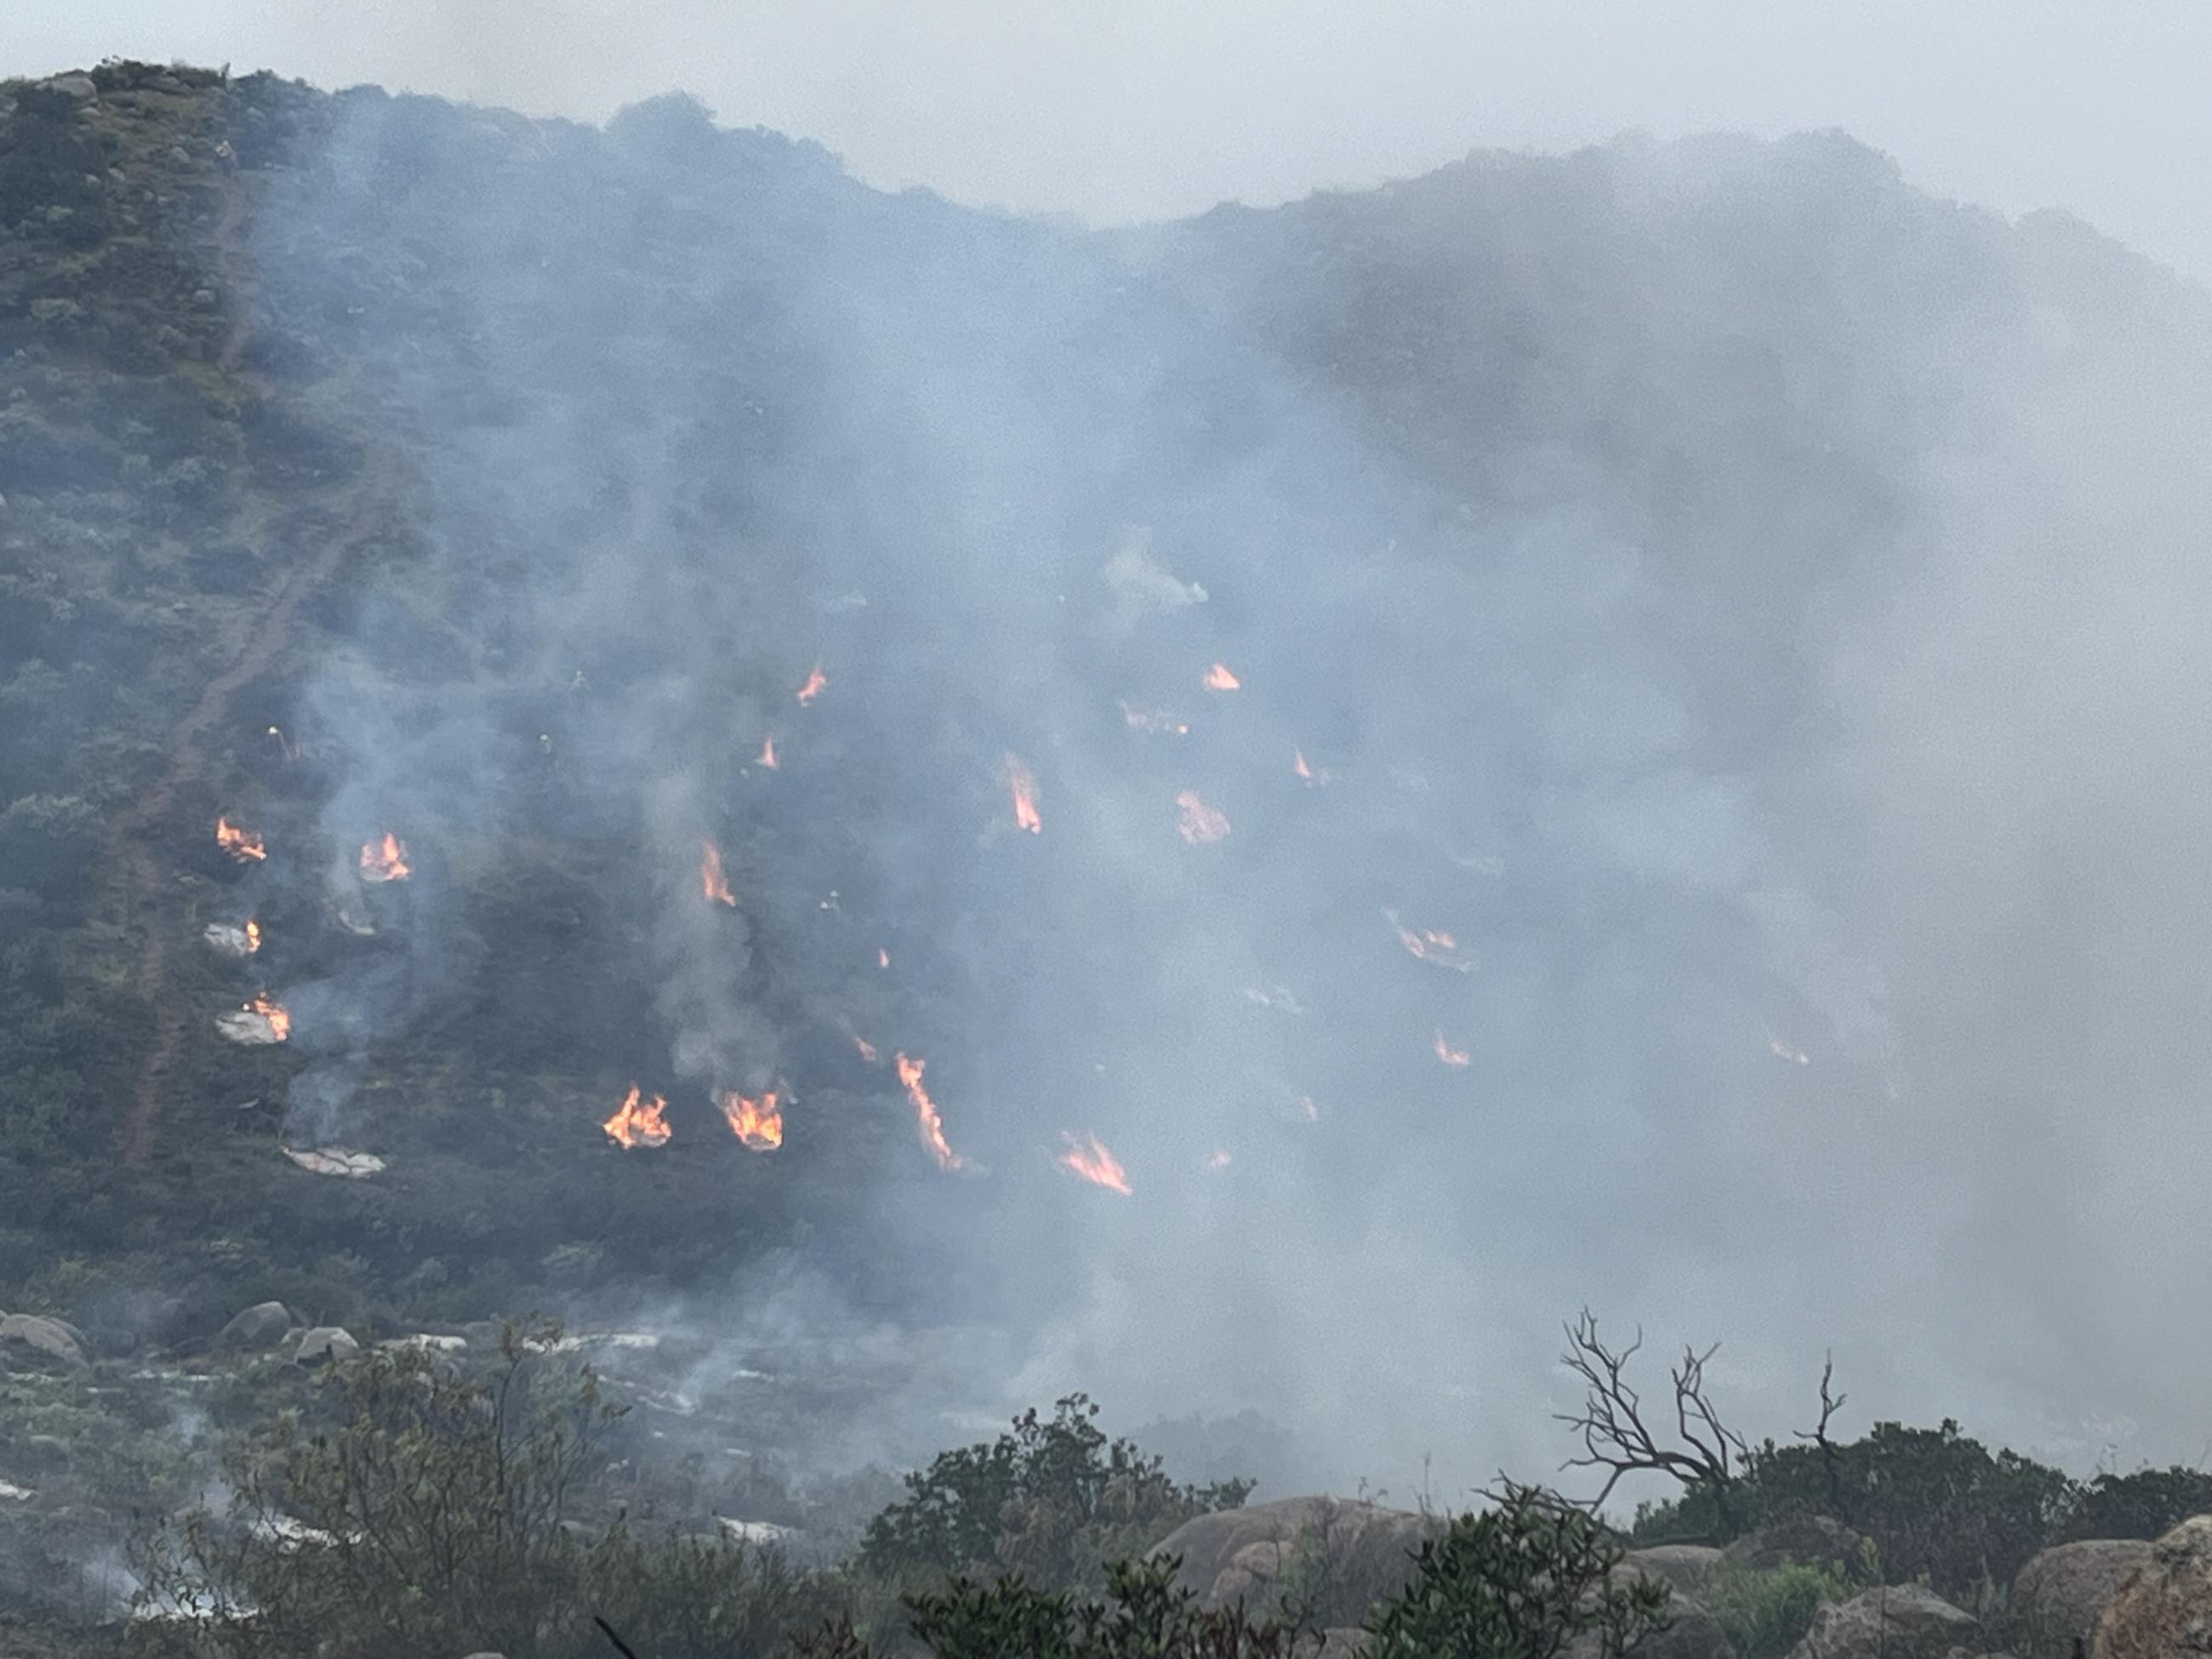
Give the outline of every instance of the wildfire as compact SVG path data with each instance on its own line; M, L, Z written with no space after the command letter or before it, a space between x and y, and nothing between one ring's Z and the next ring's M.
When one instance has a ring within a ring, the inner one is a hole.
M764 739L757 763L766 769L779 769L780 765L774 738L770 736Z
M250 954L258 951L262 941L262 933L256 921L249 919L243 927L246 951Z
M702 838L701 844L702 849L700 873L704 897L733 907L737 902L725 876L721 856L714 842L711 839Z
M827 680L821 664L817 661L811 670L805 682L796 693L796 700L802 706L810 705L826 687Z
M1315 769L1304 755L1302 750L1293 748L1293 769L1296 776L1310 787L1324 786L1329 782L1331 775L1324 769Z
M757 1153L772 1151L782 1145L783 1126L777 1091L771 1090L753 1099L732 1090L720 1096L718 1103L732 1130L744 1146Z
M1207 690L1217 691L1234 691L1241 689L1241 682L1236 675L1221 662L1214 662L1203 678L1203 684Z
M261 836L232 824L226 818L219 817L216 829L216 838L219 846L228 852L234 860L242 864L264 860L266 857L265 848Z
M1310 1096L1302 1095L1297 1098L1296 1106L1301 1116L1308 1122L1317 1122L1320 1115L1316 1103Z
M411 873L405 843L387 831L380 840L363 843L359 857L359 870L362 880L382 883L407 879Z
M962 1168L965 1160L950 1146L943 1133L940 1113L923 1085L922 1078L926 1062L901 1053L896 1054L895 1063L899 1079L907 1091L915 1112L919 1133L924 1146L931 1152L941 1169L949 1171Z
M1189 725L1168 712L1137 708L1125 699L1119 702L1127 729L1164 735L1188 736L1190 730Z
M257 1015L266 1022L275 1041L281 1042L288 1040L291 1025L291 1017L287 1010L274 1001L264 993L259 993L252 1001L241 1006L244 1012Z
M672 1136L665 1117L665 1098L656 1094L649 1102L641 1102L641 1090L633 1085L622 1105L602 1126L604 1132L617 1144L627 1149L637 1146L659 1147L665 1145Z
M1778 1036L1770 1036L1770 1052L1777 1057L1802 1066L1810 1065L1809 1055L1789 1044Z
M1221 811L1206 805L1194 791L1183 791L1176 797L1179 811L1178 832L1186 842L1194 845L1215 842L1225 839L1231 833L1230 821Z
M1060 1158L1060 1164L1092 1183L1128 1196L1133 1192L1120 1164L1093 1133L1079 1138L1064 1132L1063 1136L1069 1148Z
M1382 913L1397 934L1405 949L1416 958L1463 973L1473 970L1474 963L1461 954L1456 936L1444 930L1411 928L1403 924L1395 910Z
M1037 789L1033 773L1011 751L1006 757L1006 767L1014 808L1017 826L1031 833L1041 833L1042 822L1037 805Z
M879 948L877 953L879 969L887 970L890 965L890 955L886 948Z
M1224 1149L1217 1149L1207 1158L1206 1167L1210 1170L1218 1170L1230 1167L1233 1160L1230 1152Z
M1440 1061L1450 1067L1467 1067L1470 1062L1470 1058L1467 1050L1451 1048L1439 1027L1436 1033L1435 1051Z

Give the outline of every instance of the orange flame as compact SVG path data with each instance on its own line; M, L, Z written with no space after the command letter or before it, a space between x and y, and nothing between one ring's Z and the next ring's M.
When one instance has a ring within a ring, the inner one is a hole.
M940 1113L922 1084L922 1076L926 1062L899 1053L894 1057L898 1076L915 1110L919 1133L924 1146L931 1152L941 1169L949 1171L962 1168L965 1160L951 1148L943 1133Z
M1310 1096L1301 1095L1297 1098L1296 1105L1301 1115L1307 1122L1317 1122L1320 1115L1317 1106Z
M1033 774L1015 755L1010 753L1005 757L1007 777L1012 793L1017 826L1031 833L1041 833L1041 817L1038 810L1036 785Z
M1191 729L1188 723L1164 711L1147 710L1134 707L1125 699L1119 702L1127 729L1165 735L1187 736Z
M262 935L257 921L249 918L243 929L246 942L247 953L256 952L260 947Z
M876 1047L854 1033L852 1037L857 1050L864 1060L871 1064L878 1063L879 1053Z
M767 769L779 769L780 766L774 738L770 736L764 739L757 763Z
M877 954L879 969L888 969L891 964L888 949L879 948Z
M726 878L720 853L714 842L702 837L701 842L702 851L700 874L704 897L733 907L737 902Z
M1219 842L1231 835L1231 824L1225 815L1207 805L1193 791L1183 791L1176 797L1179 811L1178 832L1186 842L1194 845Z
M359 871L363 880L381 883L407 879L412 872L406 860L407 850L404 843L388 831L380 840L364 843L359 855Z
M1794 1048L1778 1036L1770 1036L1770 1051L1777 1057L1804 1066L1810 1064L1809 1057L1802 1051Z
M672 1134L665 1119L665 1098L657 1095L647 1103L641 1103L640 1088L633 1085L620 1109L602 1125L603 1131L617 1144L627 1149L641 1146L657 1147L666 1145Z
M1459 943L1453 933L1441 929L1413 929L1403 924L1395 911L1385 911L1385 918L1391 925L1404 947L1413 957L1464 973L1471 970L1473 962L1459 956Z
M241 1006L245 1012L259 1015L267 1021L276 1040L280 1042L288 1040L291 1025L291 1017L287 1010L271 1000L264 993L258 993L254 1000Z
M1314 781L1314 774L1302 750L1294 749L1294 773L1301 780L1310 782Z
M1207 1159L1206 1167L1210 1170L1218 1170L1229 1167L1233 1161L1231 1153L1224 1149L1216 1149Z
M1464 1067L1469 1065L1470 1058L1467 1050L1450 1048L1439 1027L1436 1032L1435 1050L1438 1059L1448 1066Z
M263 839L258 834L248 831L230 823L226 818L219 817L216 830L216 842L237 862L245 863L266 860L266 852Z
M1133 1195L1124 1169L1093 1133L1079 1138L1063 1132L1068 1148L1058 1162L1088 1182L1126 1195Z
M1222 663L1215 662L1208 670L1203 678L1203 684L1206 689L1216 691L1234 691L1241 689L1241 680Z
M803 706L810 705L826 687L827 680L821 664L817 661L796 694L797 702Z
M732 1132L745 1147L758 1153L772 1151L782 1145L783 1126L776 1091L769 1091L756 1100L732 1091L720 1095L718 1103Z

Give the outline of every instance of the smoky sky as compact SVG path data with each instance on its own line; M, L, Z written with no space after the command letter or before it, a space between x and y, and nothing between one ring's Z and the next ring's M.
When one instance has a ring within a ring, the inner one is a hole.
M1720 128L1773 135L1838 125L1896 155L1917 184L2010 211L2062 206L2203 280L2212 264L2197 183L2212 166L2212 123L2198 73L2212 52L2212 13L2196 0L2121 0L2092 8L2041 0L1923 5L1889 0L1813 7L1720 0L1645 6L1622 0L1405 0L1285 5L1254 0L1024 6L981 0L920 7L868 0L805 6L601 0L372 0L348 6L295 0L118 0L95 8L34 0L0 18L0 52L11 73L54 70L116 53L270 68L330 86L369 82L592 120L673 86L700 94L731 125L762 124L826 143L872 183L927 185L955 198L1117 222L1196 212L1223 198L1262 203L1414 173L1478 147L1566 148L1635 130L1667 137Z

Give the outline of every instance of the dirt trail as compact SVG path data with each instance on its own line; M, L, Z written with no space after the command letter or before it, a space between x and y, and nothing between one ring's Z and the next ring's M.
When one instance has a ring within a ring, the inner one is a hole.
M388 482L374 473L359 485L354 510L314 557L287 576L228 667L204 687L198 701L173 730L166 747L169 763L162 774L110 822L125 880L125 926L139 929L142 941L135 989L155 1013L155 1038L134 1087L131 1107L117 1138L126 1164L141 1166L149 1153L161 1106L163 1083L184 1050L189 1012L168 990L173 883L165 873L155 844L180 789L200 778L206 760L202 740L225 718L233 696L277 658L285 647L300 604L332 574L349 553L386 521L392 497ZM237 244L245 208L234 178L225 175L223 210L216 233L217 263L238 298L234 321L219 360L226 372L233 368L249 331Z

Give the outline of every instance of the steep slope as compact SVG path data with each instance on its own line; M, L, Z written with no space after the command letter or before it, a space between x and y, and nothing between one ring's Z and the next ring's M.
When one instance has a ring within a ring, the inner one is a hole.
M1559 160L1481 157L1388 190L1097 238L860 187L822 151L660 100L597 131L413 99L120 66L69 89L9 89L7 331L5 835L9 1178L0 1301L68 1311L118 1346L192 1336L264 1295L356 1323L467 1319L529 1303L713 1322L718 1375L783 1343L948 1325L982 1330L913 1404L1091 1383L1141 1409L1262 1404L1368 1469L1427 1445L1472 1391L1492 1407L1451 1447L1481 1470L1515 1453L1553 1316L1589 1296L1667 1320L1736 1306L1794 1349L1900 1331L1890 1398L2004 1389L2029 1417L2101 1397L2080 1355L2125 1355L2139 1419L2179 1425L2193 1359L2154 1352L2098 1288L2170 1243L2166 1205L2116 1231L2064 1207L2079 1170L2130 1191L2203 1135L2184 1106L2205 966L2185 927L2204 805L2181 787L2207 741L2186 617L2199 614L2211 338L2204 298L2067 222L2006 222L1919 196L1848 139L1616 145ZM265 987L292 1021L286 1043L226 1044L213 1021ZM667 1100L668 1144L618 1148L600 1127L631 1089ZM282 1148L365 1149L388 1166L361 1182L305 1173ZM242 963L205 951L201 927L255 918L264 944ZM259 832L268 857L235 865L214 842L218 815ZM364 881L389 836L408 875Z

